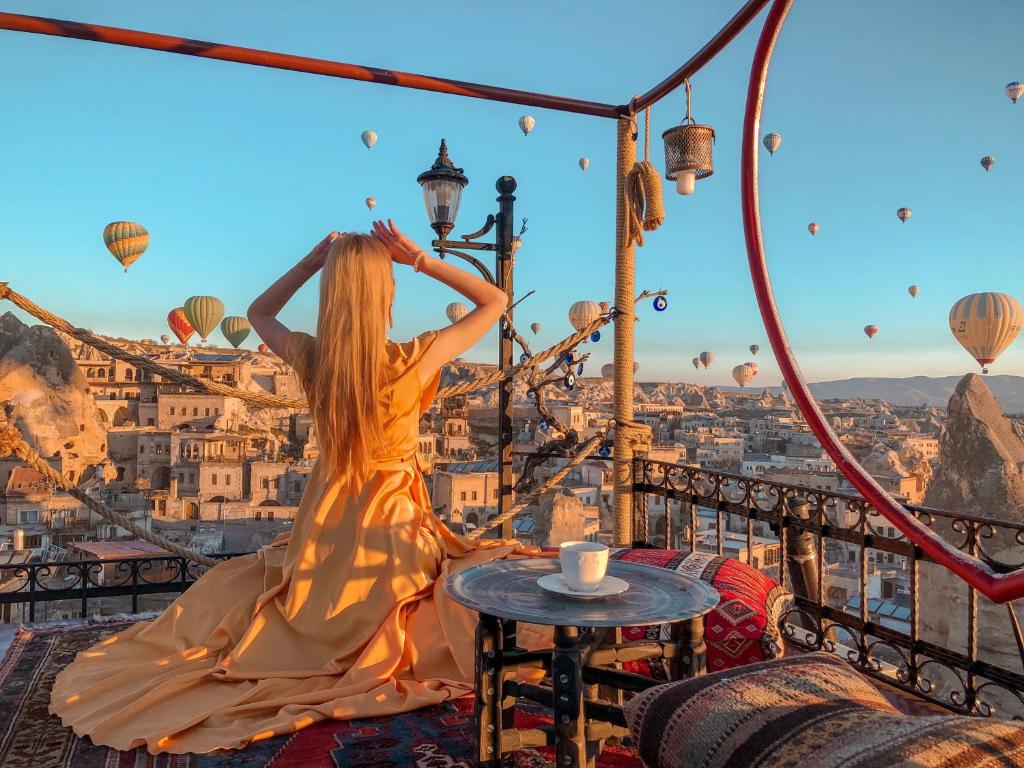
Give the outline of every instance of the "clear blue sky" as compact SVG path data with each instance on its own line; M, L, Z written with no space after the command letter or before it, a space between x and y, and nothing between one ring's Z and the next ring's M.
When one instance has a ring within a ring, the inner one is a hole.
M520 293L536 288L518 315L521 326L542 322L541 342L553 342L570 331L565 310L575 300L612 298L614 122L607 120L58 38L0 31L0 71L5 72L0 133L5 148L0 191L0 279L81 325L106 333L153 338L165 332L165 312L197 292L216 294L236 313L330 229L367 229L366 195L422 243L431 236L415 176L432 162L441 135L470 178L457 231L472 232L495 207L493 182L507 172L519 180L518 213L530 219L515 278ZM948 332L946 316L952 302L969 291L1000 290L1024 298L1020 212L1024 201L1024 103L1011 105L1002 86L1024 78L1024 6L1014 0L971 3L936 1L833 3L797 0L776 52L763 127L783 134L782 148L762 160L761 193L767 247L783 318L808 379L960 373L977 368ZM112 25L618 103L658 82L718 29L740 2L652 0L637 7L617 2L529 2L507 7L476 3L183 0L167 3L7 0L3 10ZM730 367L749 358L748 344L761 344L759 384L780 381L752 298L739 218L739 141L747 73L761 17L694 80L694 115L717 128L716 173L686 199L666 187L668 221L638 253L637 288L669 288L671 306L662 314L643 307L637 337L641 377L727 384ZM403 338L442 323L451 292L417 275L401 274L394 337ZM102 245L101 228L116 218L141 221L153 235L150 249L126 276ZM653 109L652 159L663 166L660 134L683 116L684 95L679 91ZM299 329L315 326L315 292L307 286L286 310L285 319ZM992 371L1024 374L1024 342L1017 341ZM718 358L710 371L694 372L689 359L707 348ZM611 358L611 332L593 350L594 369ZM469 356L493 361L496 346L490 337ZM524 138L515 121L529 111L537 127ZM371 152L358 139L366 127L381 137ZM906 204L914 218L901 225L894 212ZM998 159L987 175L978 164L986 153ZM869 322L881 328L870 343L860 330ZM922 286L916 301L905 292L911 282ZM812 219L822 226L816 238L805 231ZM581 155L592 161L585 174L576 165Z

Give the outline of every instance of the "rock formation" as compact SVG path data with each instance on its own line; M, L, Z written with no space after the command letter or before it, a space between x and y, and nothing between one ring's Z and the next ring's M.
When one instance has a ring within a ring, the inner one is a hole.
M63 459L63 471L78 480L86 469L105 458L106 433L97 408L88 391L87 381L78 368L67 346L51 328L44 326L27 326L10 312L0 316L0 403L4 404L7 416L22 432L27 442L45 457L59 452Z
M550 491L541 497L534 513L534 543L539 546L557 546L565 541L576 541L584 539L585 507L580 499L564 489Z
M1024 521L1024 440L980 376L968 373L959 383L949 402L945 429L941 436L939 464L925 498L926 506L1020 523ZM962 582L942 567L925 564L921 571L922 627L924 638L963 651L967 640L968 594ZM979 596L978 640L980 658L1016 670L1021 663L1008 619L1005 606L994 604ZM1004 531L998 531L991 537L981 539L986 551L997 560L1013 564L1024 563L1023 548ZM965 535L950 530L950 525L940 518L936 520L935 529L949 541L960 543Z

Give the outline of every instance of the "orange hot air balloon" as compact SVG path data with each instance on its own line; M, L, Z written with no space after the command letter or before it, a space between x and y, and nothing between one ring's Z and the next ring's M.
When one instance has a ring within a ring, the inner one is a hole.
M167 318L168 325L181 344L187 344L188 341L195 332L194 328L188 321L183 307L176 307L169 312Z
M878 331L877 325L870 324L864 327L864 332L870 340Z
M138 259L145 251L148 246L150 238L149 233L143 225L134 222L122 221L117 221L106 225L103 231L103 241L110 252L121 264L127 274L128 267Z
M262 344L259 344L257 349L261 353L267 353L269 349L269 348L265 343L260 343Z

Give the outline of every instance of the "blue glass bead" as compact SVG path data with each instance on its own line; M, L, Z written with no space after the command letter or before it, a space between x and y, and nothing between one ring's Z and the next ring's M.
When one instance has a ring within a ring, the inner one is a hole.
M590 338L590 342L596 342L600 341L601 335L599 331L595 331L591 334Z
M667 299L663 296L657 296L653 302L653 306L656 311L664 311L667 307L668 303Z

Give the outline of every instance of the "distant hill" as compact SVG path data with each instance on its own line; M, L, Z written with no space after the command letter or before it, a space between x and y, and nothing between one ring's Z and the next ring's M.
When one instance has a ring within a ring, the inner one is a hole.
M918 405L925 404L945 407L962 376L931 377L918 376L905 378L870 378L866 377L811 383L809 388L817 399L839 399L862 398L885 400L893 404L908 405ZM1008 375L990 375L982 377L1006 413L1024 413L1024 377Z

